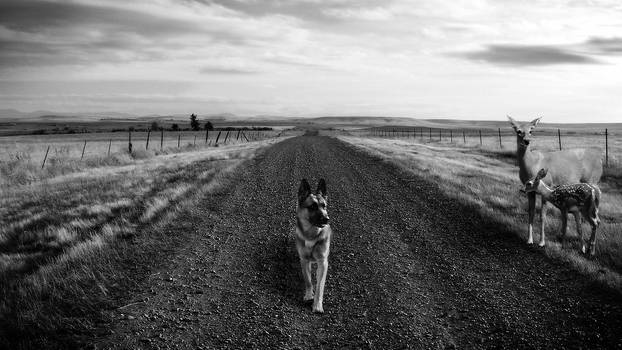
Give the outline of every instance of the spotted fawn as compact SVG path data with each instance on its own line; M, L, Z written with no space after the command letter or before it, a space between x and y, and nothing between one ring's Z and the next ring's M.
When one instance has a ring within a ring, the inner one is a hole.
M596 230L600 223L598 213L598 209L601 193L600 189L595 184L587 183L580 183L557 186L552 189L547 186L541 179L547 175L547 169L541 169L534 178L525 183L525 190L527 193L534 192L541 195L546 201L551 203L556 207L561 210L562 216L562 237L565 236L567 228L567 215L569 212L573 214L576 222L577 230L582 246L582 252L586 254L585 242L583 238L581 223L581 215L591 225L592 231L587 251L591 257L595 254L595 242Z

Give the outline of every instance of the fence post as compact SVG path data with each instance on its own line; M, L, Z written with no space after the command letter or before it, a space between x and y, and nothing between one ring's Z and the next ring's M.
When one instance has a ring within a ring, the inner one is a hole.
M205 140L206 145L208 141L208 139L209 131L210 130L206 129Z
M498 128L498 132L499 142L500 148L502 148L502 142L500 128Z
M182 131L178 132L178 148L180 147L181 133L181 132Z
M107 156L110 156L111 144L111 140L112 142L111 138L109 141L109 145L108 149Z
M215 141L215 145L218 145L218 141L220 137L222 131L219 131L219 132Z
M236 141L238 141L240 136L241 128L240 131L239 129L236 137Z
M442 141L442 130L443 129L439 128L439 141Z
M243 135L244 139L246 139L247 142L249 142L249 140L246 136L244 132L242 132L242 137Z
M83 159L86 146L87 142L85 139L84 143L81 156L81 160Z
M450 142L453 143L453 132L450 128Z
M44 159L42 163L41 169L43 169L49 152L50 146L48 145Z
M128 130L128 147L129 153L132 153L132 149L131 134L131 130Z
M608 167L608 129L606 129L605 132L605 139L606 157L605 166Z
M558 127L558 138L559 146L559 150L562 150L561 137L560 129Z
M148 129L148 132L146 144L146 150L148 150L148 149L150 138L151 129Z
M224 143L226 144L230 131L228 130L226 134L225 138L223 142ZM280 137L280 134L279 135Z
M466 144L465 130L464 132L464 130L462 131L463 137L463 143Z
M481 130L480 128L479 133L480 145L481 147L483 143L482 142L482 137Z

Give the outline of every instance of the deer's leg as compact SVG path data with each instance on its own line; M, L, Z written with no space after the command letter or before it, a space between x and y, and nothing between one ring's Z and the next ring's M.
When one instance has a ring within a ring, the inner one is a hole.
M588 251L590 256L593 257L595 254L595 240L597 227L599 226L599 220L597 212L596 212L595 216L588 219L592 229L591 235L589 240Z
M314 294L312 282L311 277L311 264L310 260L304 259L300 259L300 261L305 288L305 293L302 301L310 301L314 299Z
M590 238L588 247L588 251L590 256L591 257L595 256L595 240L597 227L596 225L592 225L592 232Z
M567 232L567 221L568 211L566 210L562 210L561 212L562 226L562 230L561 235L562 241L565 237Z
M581 251L582 253L586 253L585 244L583 237L582 230L581 218L581 214L578 212L573 212L575 219L577 230L577 232L581 246Z
M535 214L536 195L534 192L530 192L529 194L528 192L528 218L529 216L528 223L528 238L527 243L529 244L533 244L533 222Z
M546 201L542 196L541 198L540 216L541 224L541 238L539 244L541 247L545 246L545 213Z

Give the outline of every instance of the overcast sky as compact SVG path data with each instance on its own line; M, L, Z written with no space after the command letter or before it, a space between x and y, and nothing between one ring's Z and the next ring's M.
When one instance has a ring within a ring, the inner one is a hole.
M0 108L13 108L24 111L45 110L74 112L85 111L115 111L142 114L202 114L228 112L244 115L268 114L289 116L366 115L476 119L504 119L507 113L520 120L543 116L547 122L622 122L622 2L618 0L517 1L505 0L160 0L149 1L101 0L52 1L0 0Z

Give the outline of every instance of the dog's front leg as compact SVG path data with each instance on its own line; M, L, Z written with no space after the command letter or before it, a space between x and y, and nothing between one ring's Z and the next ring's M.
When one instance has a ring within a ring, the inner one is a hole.
M314 294L312 281L311 274L311 264L310 260L304 259L300 259L301 266L303 278L305 285L305 293L302 301L310 301L314 299Z
M317 262L317 274L316 272L317 282L316 292L315 296L312 311L319 313L323 313L323 296L328 266L328 259L324 259Z

